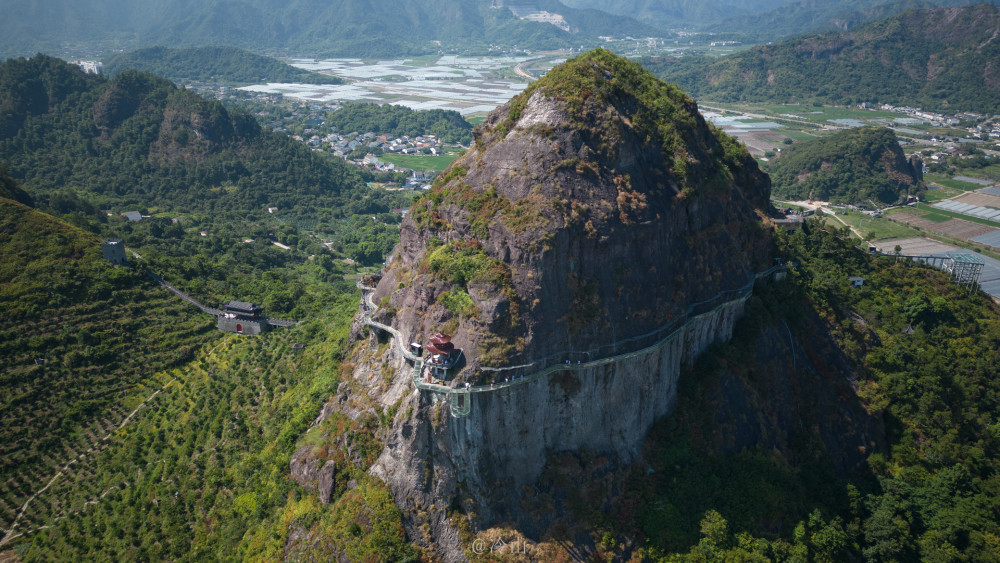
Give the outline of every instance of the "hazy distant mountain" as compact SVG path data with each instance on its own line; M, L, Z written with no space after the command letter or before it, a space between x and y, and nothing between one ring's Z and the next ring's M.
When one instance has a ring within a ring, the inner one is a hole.
M929 109L969 110L995 113L1000 105L1000 9L986 4L972 6L910 11L848 31L806 36L757 47L741 53L719 59L692 56L680 58L665 57L645 59L644 64L660 76L677 83L695 97L724 101L821 102L835 104L873 102L920 106Z
M721 21L730 17L765 13L791 3L794 0L562 0L565 4L577 8L590 8L604 11L609 13L631 17L643 22L662 27L691 26L700 26Z
M719 23L706 27L708 31L723 33L735 30L769 39L788 37L800 34L834 30L846 30L912 9L923 9L941 6L960 6L974 4L983 0L799 0L762 14L731 16ZM992 4L997 4L997 0L990 0Z
M484 50L490 45L515 46L527 48L578 46L601 35L654 35L659 32L632 19L567 7L555 0L519 0L513 8L500 0L331 0L323 3L312 0L155 0L51 0L46 3L0 0L0 55L29 55L39 51L62 52L68 49L127 50L153 45L188 46L228 44L255 50L323 55L392 56L436 51L439 47Z
M721 34L738 34L766 41L800 34L839 29L844 30L911 9L974 4L976 0L562 0L568 6L602 10L611 13L634 18L639 21L664 28L681 26Z
M111 76L126 69L142 70L174 80L189 81L210 81L234 84L252 84L266 82L292 82L318 84L339 84L344 81L336 77L299 69L275 59L255 54L239 48L222 46L182 48L151 47L116 55L104 61L104 73Z

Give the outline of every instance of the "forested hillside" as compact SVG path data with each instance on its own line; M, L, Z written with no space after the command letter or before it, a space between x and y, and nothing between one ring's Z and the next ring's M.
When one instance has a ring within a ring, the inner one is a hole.
M275 59L259 55L234 47L212 46L185 48L152 47L115 55L104 61L104 73L113 76L127 69L144 71L176 81L186 81L224 83L242 85L272 82L289 82L319 84L339 84L344 81L336 77L299 69Z
M887 257L873 257L856 247L849 233L810 223L800 232L779 238L780 255L796 262L789 281L757 288L731 342L711 348L681 380L676 412L652 429L643 455L650 467L633 473L626 496L615 503L618 511L610 515L590 508L601 498L599 489L581 490L574 501L606 551L615 554L615 538L637 538L638 552L651 561L880 561L989 560L995 557L1000 529L997 518L1000 446L995 424L1000 414L1000 310L982 293L969 294L940 271ZM886 444L873 443L852 451L824 450L824 425L857 425L865 415L883 420ZM867 459L858 471L837 474L831 455ZM864 276L863 288L852 287L847 276ZM860 403L861 413L848 414L847 406ZM782 433L781 418L796 421ZM823 395L828 386L837 393ZM795 374L785 381L780 373Z
M145 560L280 556L289 532L287 522L319 523L356 561L378 553L395 562L412 553L405 541L395 508L383 485L347 463L339 468L337 493L332 510L301 494L284 474L298 440L339 381L337 364L346 343L347 322L358 304L353 289L317 283L315 291L324 291L323 309L300 327L284 329L265 338L248 339L216 332L213 320L157 285L136 267L111 265L102 258L97 237L16 202L0 198L0 450L0 535L21 559ZM351 436L374 440L365 428L351 428ZM292 343L304 344L303 351L293 351ZM23 516L19 509L31 497Z
M341 133L358 132L373 132L377 134L386 134L394 136L432 134L449 143L471 144L472 138L472 126L457 111L441 110L427 110L417 112L407 107L389 104L355 103L347 103L328 116L327 123L336 127Z
M399 216L389 210L407 205L408 196L367 188L360 172L344 162L313 151L286 136L261 129L251 115L227 109L150 74L127 70L110 79L83 73L62 61L41 55L34 58L7 60L0 68L0 159L40 206L94 232L120 236L152 263L157 272L211 305L236 297L266 303L274 314L299 316L322 306L321 296L302 287L300 268L334 280L340 277L332 256L321 246L320 233L336 242L340 254L365 263L379 263L397 241ZM150 217L138 223L125 222L117 214L134 209ZM272 246L272 240L284 243L291 251Z
M732 32L733 29L740 29L752 37L763 39L785 38L806 33L817 33L835 30L844 31L874 21L889 17L909 9L928 8L943 2L932 2L925 0L897 0L883 1L847 0L831 1L799 0L767 12L749 15L730 16L707 28L718 33Z
M889 205L904 201L908 195L918 196L926 190L920 179L920 174L905 157L893 131L885 128L866 127L845 130L829 135L801 142L785 149L779 157L768 163L767 170L772 180L772 194L780 198L798 200L806 199L868 205L872 202Z
M0 64L0 157L26 185L26 192L5 172L0 177L1 194L17 197L75 222L86 230L8 199L0 200L0 279L3 451L0 478L0 534L14 542L3 545L26 560L65 558L132 560L246 556L273 557L282 550L284 518L307 517L339 532L358 559L373 551L391 549L393 561L410 553L384 487L345 464L335 511L323 510L314 498L303 499L284 474L297 441L335 387L348 321L357 305L356 288L343 274L351 271L312 236L317 229L340 234L337 246L368 261L381 260L399 237L390 208L405 205L407 198L366 188L356 169L311 151L284 136L261 130L254 120L143 72L124 71L109 81L47 56ZM144 269L148 268L212 306L233 298L264 303L268 313L306 320L255 340L215 331L214 320L154 283ZM143 258L128 254L132 266L113 266L101 257L100 236L119 235ZM140 209L146 217L134 223L117 216L125 209ZM357 528L368 539L350 544Z
M725 101L766 101L774 103L815 101L837 105L868 102L915 106L933 110L967 110L992 113L1000 106L1000 52L1000 9L985 3L962 8L941 8L909 11L850 31L803 37L763 46L720 59L697 57L644 59L642 63L663 78L676 83L697 98Z

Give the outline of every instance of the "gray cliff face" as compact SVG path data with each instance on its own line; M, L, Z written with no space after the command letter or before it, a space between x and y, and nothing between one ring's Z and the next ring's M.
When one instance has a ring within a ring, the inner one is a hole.
M581 369L570 368L494 391L471 392L469 415L452 416L452 402L447 395L417 390L405 398L402 411L412 407L413 417L397 420L387 446L370 472L388 482L398 505L408 514L426 513L436 543L447 560L461 560L459 547L446 519L445 508L456 499L467 512L475 512L480 528L510 520L529 530L548 523L532 521L520 506L523 490L537 481L551 453L584 450L613 457L618 463L627 464L637 457L649 426L672 409L682 365L692 360L711 343L728 339L743 308L743 300L737 300L696 318L663 342L604 365ZM411 372L402 366L396 381L409 379ZM414 529L422 522L410 522Z

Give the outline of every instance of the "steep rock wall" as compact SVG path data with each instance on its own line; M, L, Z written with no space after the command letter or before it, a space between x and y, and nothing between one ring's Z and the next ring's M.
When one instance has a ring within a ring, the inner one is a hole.
M387 445L371 472L388 482L398 505L409 514L425 513L425 523L411 519L411 537L420 537L415 528L429 522L432 538L448 553L457 556L460 546L446 544L455 535L445 520L444 504L458 500L468 511L476 513L481 527L510 519L528 530L532 526L519 506L522 488L533 484L540 476L550 452L586 450L612 456L623 465L636 458L648 429L656 419L670 412L674 402L681 365L690 362L711 343L729 339L734 325L743 309L743 298L728 303L695 318L661 343L601 365L565 369L504 388L470 393L471 409L467 416L452 416L449 395L421 390L408 394L403 406L413 409L411 418L398 420ZM398 362L397 382L412 377L404 362Z

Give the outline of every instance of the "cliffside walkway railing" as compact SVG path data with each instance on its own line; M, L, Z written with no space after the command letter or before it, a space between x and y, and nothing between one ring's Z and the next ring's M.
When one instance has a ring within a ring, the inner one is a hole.
M387 332L394 337L398 349L407 360L413 363L413 382L416 388L449 395L453 415L462 416L469 413L471 393L489 392L533 381L560 371L574 371L587 369L645 355L669 343L680 334L683 329L704 317L716 314L721 309L748 300L756 282L786 269L786 265L780 264L753 275L747 283L739 288L720 292L712 298L690 305L685 315L652 332L623 340L591 350L565 352L540 359L528 364L500 368L480 367L480 371L506 374L503 381L464 387L453 387L422 380L423 360L408 350L399 331L392 327L372 320L372 315L378 310L371 298L375 288L365 286L358 282L357 287L362 291L363 315L366 324ZM620 353L613 352L617 347L651 338L652 343L632 351ZM611 355L593 360L588 358L609 346L613 347ZM574 363L567 357L572 354L587 355L587 361L579 359ZM705 311L695 312L700 308L712 303L716 304ZM738 295L721 303L719 299L732 295Z

